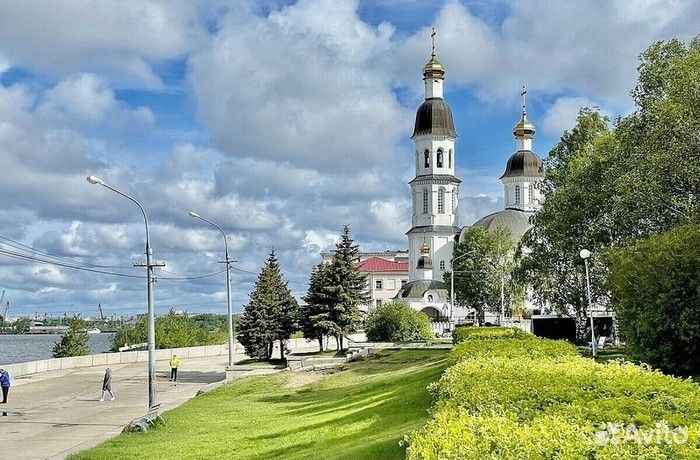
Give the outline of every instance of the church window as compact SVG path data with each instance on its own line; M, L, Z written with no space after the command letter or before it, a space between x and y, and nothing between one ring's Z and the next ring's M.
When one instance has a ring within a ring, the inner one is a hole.
M436 164L438 168L442 168L443 166L443 151L442 149L438 149L437 152L437 159Z
M452 149L449 150L448 159L448 168L452 168Z
M433 296L434 295L428 295L427 297L427 301L432 303L434 299Z
M402 279L401 282L401 287L403 287L407 284L407 280L406 279Z
M530 184L528 188L528 201L529 203L533 203L534 201L534 185L532 184Z
M445 213L445 190L441 187L438 192L438 213L443 214Z
M516 185L514 189L514 192L515 204L520 204L520 198L521 200L520 193L520 186L518 185Z
M426 149L424 152L424 167L427 168L430 166L430 154L429 150Z
M423 192L423 214L427 214L428 213L429 203L429 193L427 189L424 189Z
M378 290L382 290L383 288L383 284L382 280L375 280L375 289Z
M445 261L443 260L441 260L439 264L439 266L440 270L444 271L445 269Z

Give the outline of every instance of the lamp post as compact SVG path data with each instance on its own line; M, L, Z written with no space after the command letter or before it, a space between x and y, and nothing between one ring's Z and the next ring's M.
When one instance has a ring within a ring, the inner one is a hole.
M589 269L588 260L591 255L590 251L586 249L582 249L580 252L580 257L584 260L586 276L587 293L589 310L590 317L591 333L591 339L592 355L594 359L596 356L596 345L594 327L594 323L592 306L590 284Z
M226 263L226 277L227 299L227 315L228 337L228 366L231 367L234 365L233 360L233 330L232 313L231 290L230 266L233 261L229 257L227 241L227 236L223 229L218 225L204 218L198 214L190 210L189 215L193 218L198 219L203 221L218 229L223 235L225 246L225 260L219 263Z
M477 251L473 250L465 253L455 258L452 258L450 262L451 268L451 275L450 298L450 321L452 321L453 312L454 306L454 297L455 299L454 290L454 263L457 261Z
M156 374L155 351L155 326L153 285L155 281L154 278L154 265L152 262L152 250L150 244L148 221L146 213L143 207L137 200L123 192L112 187L96 176L90 175L86 178L90 184L102 186L130 200L138 206L143 216L145 227L145 236L146 240L145 245L147 277L147 305L148 333L147 341L148 345L148 398L149 408L156 404Z

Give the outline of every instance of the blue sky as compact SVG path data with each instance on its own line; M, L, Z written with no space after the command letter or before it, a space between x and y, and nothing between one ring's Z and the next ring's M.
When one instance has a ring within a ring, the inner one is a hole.
M140 274L128 265L139 258L144 234L137 209L117 196L88 185L83 177L94 173L141 200L149 213L156 258L167 262L155 295L159 312L172 308L224 312L225 289L218 263L222 245L217 233L190 220L186 214L191 208L225 227L238 264L234 277L234 305L239 311L269 250L274 246L295 294L303 295L310 268L320 260L319 251L332 243L346 222L364 249L404 249L410 214L407 180L413 178L411 132L415 110L422 100L421 68L429 56L431 26L437 28L437 55L446 67L445 96L453 111L459 138L456 149L463 225L502 207L499 176L515 145L510 131L519 118L521 85L528 85L528 115L538 128L533 147L543 158L582 107L595 105L612 117L634 110L628 93L636 81L637 56L656 40L689 39L697 32L698 5L692 1L447 1L443 2L314 0L294 2L231 2L212 0L115 4L23 2L4 5L0 21L0 163L4 165L4 180L0 182L0 236L3 250L19 251L6 243L18 242L79 266L106 265L113 273ZM6 289L12 314L93 312L99 302L109 315L143 311L143 280L77 270L0 256L0 289ZM171 279L204 274L213 275L195 280Z

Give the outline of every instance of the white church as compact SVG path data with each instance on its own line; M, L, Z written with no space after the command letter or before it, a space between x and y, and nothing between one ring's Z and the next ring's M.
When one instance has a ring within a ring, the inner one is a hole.
M412 226L408 232L408 280L394 297L425 313L435 321L449 320L461 323L473 314L472 310L455 306L451 309L449 285L443 281L444 271L449 271L454 245L465 230L458 226L458 201L460 180L455 176L457 155L455 149L456 134L451 109L443 98L444 66L437 59L433 48L432 56L422 69L425 88L425 100L417 110L412 138L415 146L414 155L416 175L409 183L412 197ZM513 130L516 142L516 151L509 159L500 179L503 185L505 209L480 218L474 225L492 229L505 226L519 240L531 225L531 217L540 205L541 196L537 184L544 176L543 161L531 150L535 127L527 118L524 100L521 117Z

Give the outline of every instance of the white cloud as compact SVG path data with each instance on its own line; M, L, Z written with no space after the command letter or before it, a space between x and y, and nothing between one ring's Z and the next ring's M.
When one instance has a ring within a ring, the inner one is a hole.
M546 134L555 135L563 133L566 130L573 128L580 109L584 107L595 108L599 108L599 104L589 98L583 97L560 97L547 110L543 118L542 125L542 129ZM609 116L609 113L603 111L603 114Z

